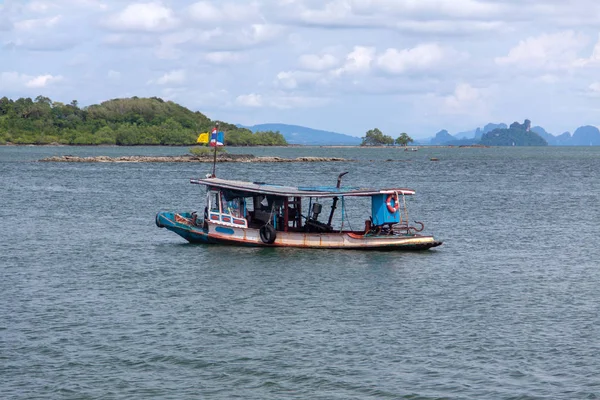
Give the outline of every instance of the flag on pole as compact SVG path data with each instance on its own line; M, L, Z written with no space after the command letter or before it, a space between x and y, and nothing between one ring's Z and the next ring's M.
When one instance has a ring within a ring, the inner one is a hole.
M209 133L207 132L203 132L202 134L201 132L197 139L197 143L199 143L204 144L209 143Z
M212 129L211 135L210 146L213 147L224 146L224 133L221 131L217 131L216 127Z

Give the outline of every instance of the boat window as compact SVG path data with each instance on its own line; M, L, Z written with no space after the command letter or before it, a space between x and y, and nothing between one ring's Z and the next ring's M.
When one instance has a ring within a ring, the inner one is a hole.
M242 217L242 203L240 198L235 198L233 199L225 202L224 205L223 213L231 215L235 217Z
M219 213L220 212L219 207L219 192L213 191L211 191L210 194L210 205L211 211Z
M257 210L266 211L270 210L270 206L269 208L270 203L267 198L267 197L263 195L259 195L259 196L254 197L253 201L254 209Z

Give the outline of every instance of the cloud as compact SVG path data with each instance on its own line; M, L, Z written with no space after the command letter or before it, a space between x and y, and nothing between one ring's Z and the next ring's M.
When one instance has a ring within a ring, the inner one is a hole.
M175 16L172 10L157 2L149 3L136 3L129 5L120 12L112 15L104 20L104 26L111 30L122 31L147 32L162 32L172 30L178 25L179 21Z
M59 82L64 78L61 76L55 76L48 74L44 75L41 75L28 80L25 84L26 87L31 88L42 88L52 83Z
M204 59L212 64L218 65L233 64L240 62L243 57L238 53L226 51L221 52L211 52L204 55Z
M575 60L574 65L578 67L594 67L600 65L600 34L599 38L594 47L590 56L590 57Z
M307 108L319 107L328 104L330 99L323 97L294 95L278 93L273 93L265 95L250 93L252 94L238 96L235 101L235 105L243 107L259 108L282 109Z
M208 1L201 1L191 5L188 9L188 16L196 22L213 25L233 24L241 22L259 22L264 21L259 11L259 7L258 3L244 4L240 2L232 3L218 3L218 5Z
M0 89L7 90L22 90L26 88L30 88L34 89L46 87L52 84L63 80L63 76L59 75L55 76L50 74L35 76L20 73L13 71L5 72L0 73Z
M3 47L9 49L36 51L63 51L71 49L77 45L77 38L63 34L51 33L47 35L36 34L22 39L17 39L13 41L6 42Z
M34 13L45 13L52 9L56 8L56 5L52 3L44 1L32 1L26 5L26 9Z
M341 68L335 70L334 74L338 76L347 73L352 74L369 72L371 64L375 58L376 48L363 46L355 46L352 52L347 55L345 63Z
M153 46L157 44L157 39L152 35L142 34L122 33L117 34L110 34L104 37L101 41L102 44L109 47L120 48L131 48L135 47L140 48L144 47Z
M56 16L47 18L42 18L22 20L14 23L14 28L19 31L36 31L41 29L52 28L56 26L61 20L62 16L57 14Z
M593 96L600 96L600 82L594 82L588 86L588 94L592 95Z
M262 97L260 94L251 93L251 94L244 95L240 95L235 99L235 103L238 105L245 107L261 107L263 106Z
M412 70L422 70L431 68L440 64L444 57L444 51L438 44L422 44L413 48L400 50L392 48L388 49L381 55L377 59L377 66L386 72L393 74L400 74Z
M586 45L588 40L585 35L571 31L564 31L550 34L544 34L534 37L530 37L522 41L510 50L507 56L502 57L498 57L494 60L498 65L505 66L512 66L525 69L562 69L572 67L577 59L577 55Z
M476 88L467 83L458 83L456 86L453 94L445 97L443 103L444 109L443 111L449 114L472 114L476 112L482 113L484 109L487 109L484 98L485 94L484 90Z
M108 71L107 76L109 79L114 80L119 80L121 77L121 73L112 69Z
M513 16L518 7L504 4L495 4L486 1L472 0L459 0L452 2L440 0L401 1L395 0L333 0L312 6L300 1L293 1L281 2L276 13L281 20L293 24L331 28L350 28L389 29L419 33L428 33L467 34L482 31L503 29L502 17Z
M317 71L321 71L330 69L338 65L339 61L336 57L331 54L325 54L321 56L314 54L303 54L299 59L300 66L305 69Z
M307 71L282 71L277 74L275 82L275 85L280 88L287 90L291 90L296 89L302 86L306 86L312 84L320 82L325 82L321 74L317 72Z
M159 85L179 85L184 83L186 79L186 75L185 71L180 69L181 70L174 70L169 72L165 74L154 82Z

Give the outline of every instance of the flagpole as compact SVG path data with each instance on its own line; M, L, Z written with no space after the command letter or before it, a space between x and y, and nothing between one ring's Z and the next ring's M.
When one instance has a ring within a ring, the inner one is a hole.
M217 149L218 140L219 124L220 123L216 122L216 128L215 126L216 131L216 134L214 146L214 152L213 167L212 178L215 178L216 176L215 172L216 172Z

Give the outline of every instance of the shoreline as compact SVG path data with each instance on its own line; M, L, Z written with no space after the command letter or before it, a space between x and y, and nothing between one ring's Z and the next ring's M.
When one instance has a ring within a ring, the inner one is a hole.
M95 162L104 163L128 163L151 162L177 162L200 163L211 163L215 160L212 155L208 156L183 155L181 156L122 156L116 157L100 156L82 157L76 156L65 155L61 156L54 156L45 158L37 161L44 162L76 162L91 163ZM287 158L271 156L257 156L245 154L222 154L217 156L217 162L259 163L323 162L353 162L354 160L335 157L307 157Z
M371 146L349 145L308 145L292 144L285 146L227 146L227 147L239 149L244 148L250 149L253 148L347 148L370 149L389 149L402 151L406 150L415 149L450 148L479 148L502 147L512 147L510 146L498 146L476 145L428 145L398 146ZM162 147L183 148L198 147L193 145L115 145L111 144L97 145L88 144L82 145L72 145L55 143L45 144L25 144L3 143L0 147L4 146L9 147L61 147L70 148L87 147L110 148L125 148L148 147Z

